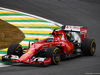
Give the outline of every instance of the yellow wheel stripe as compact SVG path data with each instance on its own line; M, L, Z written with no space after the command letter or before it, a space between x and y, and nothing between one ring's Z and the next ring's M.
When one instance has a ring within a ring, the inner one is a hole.
M0 18L0 19L5 20L40 20L42 19L30 18L26 18L22 17L24 18Z
M54 54L57 49L60 50L59 48L55 48L55 50L53 52L53 61L55 64L59 64L57 63L60 62L60 60L57 62L56 62L54 58Z
M90 50L92 55L93 55L92 46L94 42L95 44L95 40L94 39L91 43Z

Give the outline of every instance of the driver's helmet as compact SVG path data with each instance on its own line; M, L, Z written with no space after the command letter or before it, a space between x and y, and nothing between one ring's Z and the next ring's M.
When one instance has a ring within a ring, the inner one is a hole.
M67 36L70 37L71 37L70 33L67 33Z
M67 38L70 43L71 40L71 33L69 31L66 35Z

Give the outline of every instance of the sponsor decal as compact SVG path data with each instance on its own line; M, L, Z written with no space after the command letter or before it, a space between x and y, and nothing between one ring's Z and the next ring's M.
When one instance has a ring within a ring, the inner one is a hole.
M19 57L14 55L12 55L11 59L19 59ZM7 55L7 57L8 57L8 56Z
M76 29L80 29L80 27L76 26L66 26L66 28Z
M24 61L25 62L29 62L29 58L28 60Z
M28 57L24 55L25 56L20 56L24 58L24 57Z
M83 30L81 30L81 34L83 34L87 33L87 30L85 29Z
M46 46L41 46L44 47L48 47L48 45L44 45Z
M67 48L66 52L70 52L71 48L70 46L67 46Z
M44 63L50 62L50 60L46 60L48 61L44 61Z
M28 50L32 50L36 48L31 48Z
M59 43L57 44L55 45L57 46L61 46L61 44Z
M29 53L33 53L30 51L26 52Z

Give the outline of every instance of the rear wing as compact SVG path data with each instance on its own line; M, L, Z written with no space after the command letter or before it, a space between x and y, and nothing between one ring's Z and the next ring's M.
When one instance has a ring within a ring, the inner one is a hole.
M87 27L81 26L70 26L66 25L65 27L64 25L64 31L67 31L78 32L80 33L82 42L83 42L83 40L87 38Z

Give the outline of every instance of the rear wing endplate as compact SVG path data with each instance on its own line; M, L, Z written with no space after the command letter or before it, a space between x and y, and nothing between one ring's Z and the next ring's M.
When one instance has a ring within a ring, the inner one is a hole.
M85 38L86 40L87 34L87 27L81 26L71 26L68 25L64 26L64 31L70 31L75 32L79 32L81 36L82 42Z

